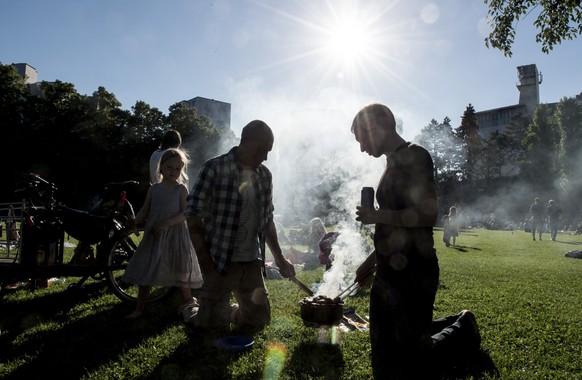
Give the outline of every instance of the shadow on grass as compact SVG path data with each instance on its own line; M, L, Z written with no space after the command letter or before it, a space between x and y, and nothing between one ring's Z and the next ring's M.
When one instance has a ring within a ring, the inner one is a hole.
M171 356L163 360L148 374L142 378L144 379L227 379L230 377L228 373L228 368L239 356L248 354L250 350L243 352L232 352L216 348L212 342L219 336L206 333L202 330L186 327L187 340L178 346L174 351ZM256 373L255 376L250 378L256 378Z
M312 378L335 379L341 379L345 364L342 352L338 345L323 344L312 342L301 343L294 351L289 361L289 368L293 368L300 369L300 373L293 374L298 378Z
M447 247L447 249L453 249L460 252L478 251L482 251L482 249L477 247L465 246L456 244L454 245L449 246L451 247Z
M108 294L107 284L103 283L93 283L73 291L67 290L33 298L20 302L3 302L2 307L0 346L0 361L4 363L22 362L14 371L3 375L3 379L31 379L40 377L66 379L77 379L94 371L105 363L118 360L127 350L140 345L146 338L160 333L168 327L168 320L176 319L175 308L168 305L169 300L156 305L150 305L152 312L135 321L124 318L134 307L117 301L99 303L87 306L93 309L88 317L71 321L68 311L92 299ZM96 307L104 310L95 312Z
M445 380L462 379L483 379L498 378L500 374L489 354L486 350L481 349L477 354L465 360L462 365L457 366L446 371L442 374L441 379Z
M557 240L554 242L558 243L571 245L576 246L581 246L582 244L581 242L570 242Z

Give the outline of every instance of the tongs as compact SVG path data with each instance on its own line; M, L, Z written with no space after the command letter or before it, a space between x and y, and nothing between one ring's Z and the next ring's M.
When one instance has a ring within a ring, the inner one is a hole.
M357 289L359 287L359 283L358 282L354 282L346 288L340 293L335 297L341 299L339 300L343 300L349 295L350 291L349 293L348 291Z
M341 299L339 300L344 300L349 294L352 291L360 287L360 283L365 283L367 278L376 270L373 266L361 279L359 283L355 281L345 289L339 294L335 297Z
M293 282L297 285L310 296L314 296L314 292L307 286L299 280L294 276L291 276L290 278L289 276L289 280Z

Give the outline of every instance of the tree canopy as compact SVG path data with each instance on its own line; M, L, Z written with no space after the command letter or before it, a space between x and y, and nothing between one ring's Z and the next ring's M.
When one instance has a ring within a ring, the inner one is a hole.
M149 156L158 146L161 138L167 129L174 128L182 134L183 148L195 159L190 168L195 171L200 163L220 151L220 143L225 139L231 144L235 143L234 133L230 130L218 130L209 119L198 115L196 110L177 103L170 107L168 115L142 101L138 101L128 110L124 110L114 95L101 86L91 95L79 94L73 84L60 81L49 82L43 81L38 84L42 95L34 95L12 65L0 64L0 131L3 145L17 148L16 154L5 162L3 173L3 185L0 189L0 199L14 200L14 190L25 173L34 172L57 184L68 203L83 208L103 185L109 182L135 180L142 183L145 189L149 183Z
M507 56L512 56L512 46L515 41L517 23L533 13L537 13L537 17L533 23L537 31L536 42L542 44L541 49L544 53L548 53L557 45L561 44L563 40L571 40L577 38L582 32L582 6L580 0L484 0L488 7L488 20L492 30L485 40L486 46L501 50Z

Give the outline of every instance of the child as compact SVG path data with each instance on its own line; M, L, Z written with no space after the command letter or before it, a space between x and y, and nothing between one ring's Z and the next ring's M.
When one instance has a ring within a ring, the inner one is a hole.
M143 313L152 286L175 286L180 288L183 303L179 309L185 321L189 320L197 311L197 300L191 296L191 288L198 288L202 286L203 280L194 248L191 242L184 214L188 192L187 187L183 184L187 179L185 168L189 162L187 154L182 149L170 148L165 151L160 160L161 182L150 186L143 206L134 219L136 224L146 221L144 236L135 254L129 262L124 275L124 280L139 286L136 310L125 318L134 319L140 317Z
M443 240L448 248L451 244L451 237L452 239L452 244L455 245L456 243L456 238L459 234L459 229L456 212L456 206L451 206L449 210L449 214L443 217L444 224L443 233Z

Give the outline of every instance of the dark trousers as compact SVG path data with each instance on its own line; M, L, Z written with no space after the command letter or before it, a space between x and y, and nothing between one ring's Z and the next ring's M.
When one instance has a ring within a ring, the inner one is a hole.
M430 379L434 371L431 364L432 358L432 315L434 302L438 285L438 264L435 259L434 265L419 271L392 271L387 274L377 273L371 290L370 301L370 334L372 354L372 365L374 379Z
M556 239L557 234L559 226L558 227L558 222L550 222L551 239L554 240Z
M479 351L480 339L471 320L465 315L459 314L433 320L432 311L438 285L438 264L421 272L394 273L388 278L384 278L380 275L375 278L370 297L370 335L372 351L372 366L374 379L436 379L444 371L458 364L470 354Z

